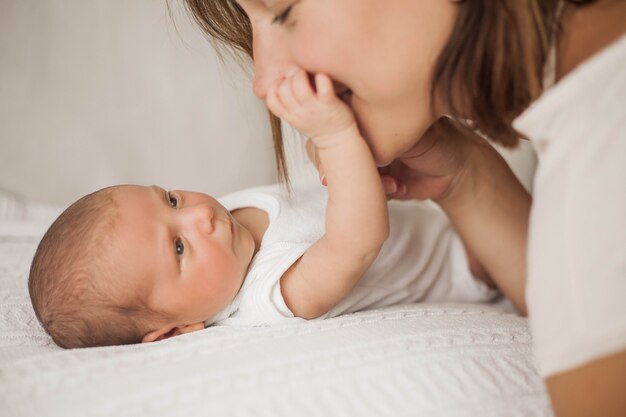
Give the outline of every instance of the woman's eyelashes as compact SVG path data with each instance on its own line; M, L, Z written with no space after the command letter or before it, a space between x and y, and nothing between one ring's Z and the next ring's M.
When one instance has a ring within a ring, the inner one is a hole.
M272 22L274 24L284 24L287 20L293 8L292 4L291 6L289 6L285 9L279 14L275 16Z

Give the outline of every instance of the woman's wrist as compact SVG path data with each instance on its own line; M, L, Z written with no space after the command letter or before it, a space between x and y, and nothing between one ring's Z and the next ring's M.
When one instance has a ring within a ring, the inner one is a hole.
M442 198L436 201L449 217L457 231L478 261L504 294L509 298L520 313L526 314L525 290L526 274L526 253L528 222L532 199L500 154L487 141L469 144L463 166L453 179L447 194Z

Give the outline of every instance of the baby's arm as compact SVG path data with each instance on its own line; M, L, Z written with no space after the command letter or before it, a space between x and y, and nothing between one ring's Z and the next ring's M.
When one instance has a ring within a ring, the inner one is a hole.
M281 278L281 289L287 305L297 317L314 318L326 313L349 293L375 259L388 236L389 230L386 198L374 160L368 147L359 131L354 117L348 106L336 97L331 80L321 73L315 76L316 92L312 87L305 72L301 71L291 77L278 83L270 90L267 100L268 107L279 117L283 118L308 137L315 147L319 165L323 168L329 196L326 212L326 228L324 236L309 248L306 252Z

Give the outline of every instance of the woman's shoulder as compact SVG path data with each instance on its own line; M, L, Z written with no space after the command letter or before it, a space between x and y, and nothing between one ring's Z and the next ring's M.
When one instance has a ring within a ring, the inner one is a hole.
M623 99L626 95L626 72L623 67L626 60L626 35L622 35L620 38L584 62L548 90L514 121L514 127L531 139L555 137L552 133L565 133L572 129L579 129L583 127L594 128L604 125L618 123L626 123L625 110Z

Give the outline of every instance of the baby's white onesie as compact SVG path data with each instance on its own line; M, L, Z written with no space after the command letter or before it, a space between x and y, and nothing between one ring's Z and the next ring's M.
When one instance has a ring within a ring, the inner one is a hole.
M363 310L419 301L452 301L479 302L492 300L498 293L472 277L461 241L452 228L445 214L434 203L391 201L389 205L390 234L376 260L347 297L318 319L327 318ZM229 306L205 324L246 325L265 325L292 320L303 320L294 316L285 303L280 290L280 279L292 264L299 259L310 246L324 235L326 205L328 196L326 188L319 186L296 190L290 195L276 184L240 191L218 199L230 211L247 207L254 207L268 212L269 224L257 253L253 258L241 290Z

